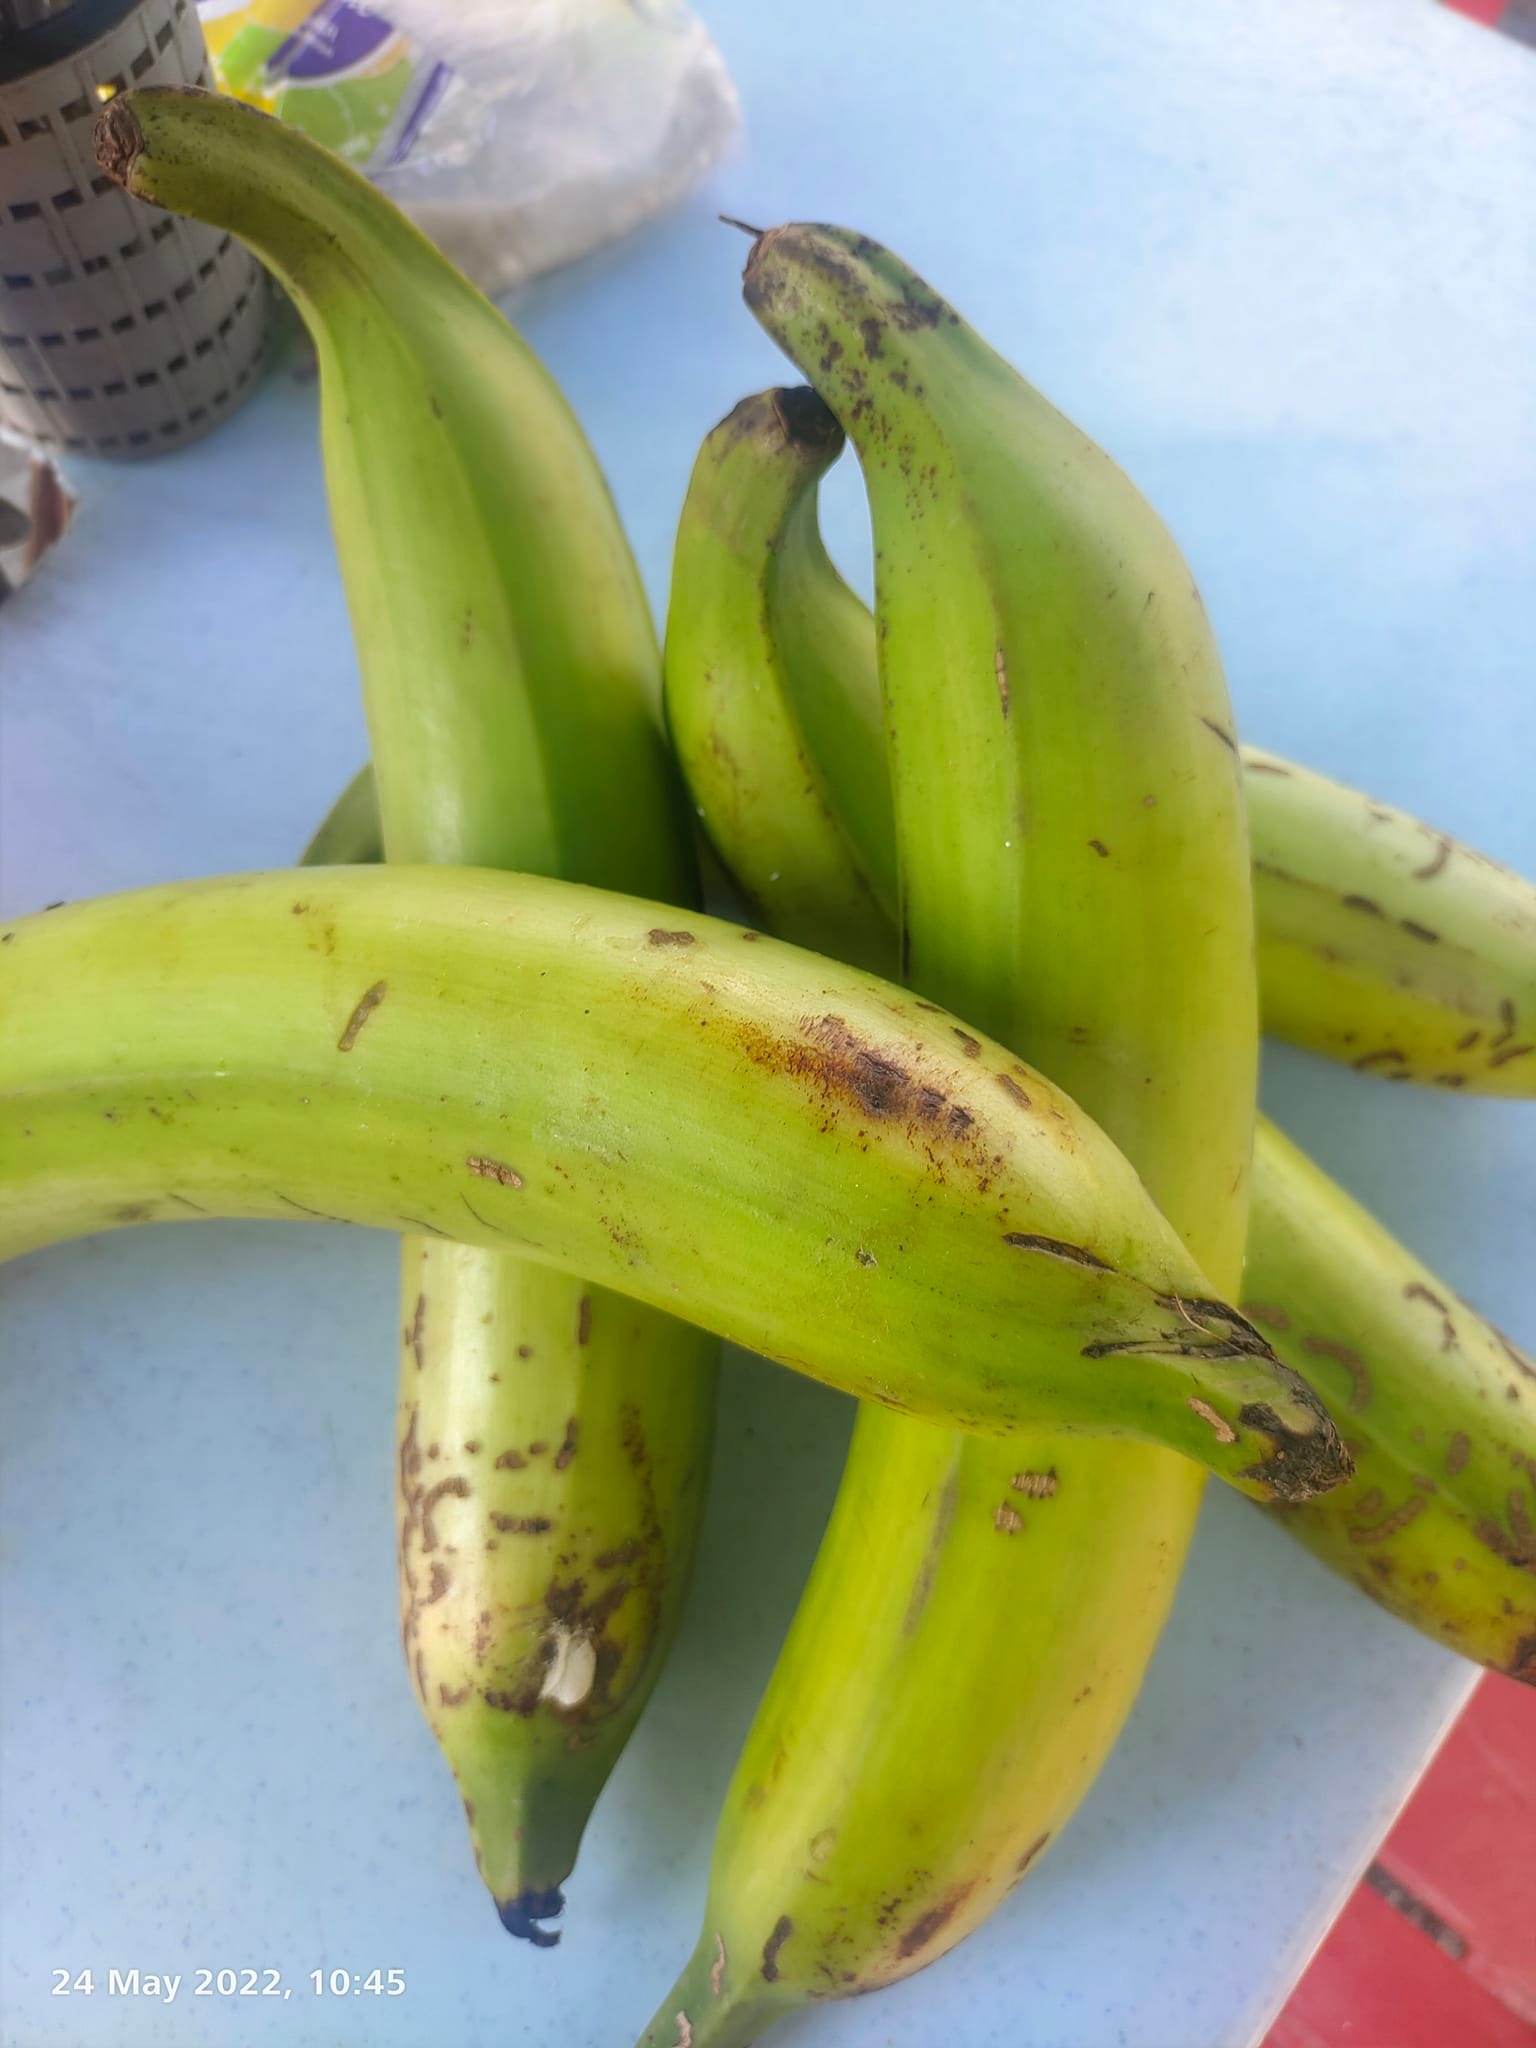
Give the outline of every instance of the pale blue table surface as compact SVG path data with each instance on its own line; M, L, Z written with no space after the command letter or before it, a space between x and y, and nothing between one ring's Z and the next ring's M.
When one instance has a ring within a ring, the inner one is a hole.
M1182 540L1219 628L1242 731L1404 804L1528 872L1536 871L1536 234L1536 54L1420 0L1082 0L1070 7L715 1L707 10L747 101L748 139L707 190L667 221L524 298L518 317L573 399L609 471L658 604L695 444L738 396L786 373L736 297L742 244L712 217L842 219L896 245L1141 481ZM0 1595L0 2038L8 2048L626 2048L694 1939L713 1815L834 1487L849 1414L838 1397L746 1359L728 1371L717 1483L688 1622L652 1708L596 1814L558 1950L537 1954L502 1934L471 1865L457 1799L409 1692L397 1649L390 1484L396 1304L393 1242L329 1228L207 1225L79 1243L3 1272L3 1591ZM1371 1607L1238 1501L1214 1488L1173 1621L1125 1738L1060 1850L976 1939L906 1987L785 2026L785 2048L1244 2048L1257 2040L1468 1688L1468 1670ZM327 534L310 389L281 377L205 445L141 470L84 470L77 531L0 620L0 892L8 912L170 877L288 862L364 746L350 644ZM1528 1342L1536 1332L1536 1109L1411 1094L1273 1050L1265 1097L1286 1125L1455 1284ZM55 1970L184 1972L174 2005L50 1995ZM198 1966L281 1970L291 2001L193 1998ZM316 2001L308 1971L403 1969L406 1996ZM832 536L856 575L868 555L851 464L831 495Z

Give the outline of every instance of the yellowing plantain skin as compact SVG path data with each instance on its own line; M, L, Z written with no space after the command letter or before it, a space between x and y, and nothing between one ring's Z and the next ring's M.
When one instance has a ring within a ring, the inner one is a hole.
M555 873L673 900L694 900L689 824L658 726L659 653L637 572L595 458L557 388L514 330L367 181L295 131L210 94L130 92L112 101L101 126L105 160L136 191L240 233L287 284L315 340L331 518L354 626L377 778L357 779L309 852L317 863L347 858L370 827L394 859ZM481 1871L508 1930L548 1946L539 1918L558 1912L586 1818L654 1683L681 1607L705 1486L715 1347L701 1332L561 1274L527 1269L501 1253L405 1234L398 1424L401 1605L405 1655L421 1705L456 1775ZM520 1446L528 1469L489 1471L471 1512L454 1503L483 1458ZM482 1494L496 1495L508 1529L486 1528Z
M1356 1476L1324 1499L1279 1514L1286 1529L1400 1618L1460 1653L1517 1678L1536 1679L1536 1365L1370 1216L1268 1120L1258 1118L1243 1305L1285 1358L1318 1384L1334 1413L1344 1418ZM1327 782L1285 764L1285 779L1266 775L1259 751L1245 748L1246 786L1272 837L1293 790L1333 809L1331 872L1339 896L1381 889L1381 837L1368 821L1369 800ZM842 923L849 941L878 969L896 961L895 929L870 930L866 893L846 889L838 865L827 864L820 877L821 917ZM1465 849L1456 849L1465 883L1490 873L1497 878L1477 909L1441 934L1449 955L1477 954L1510 911L1508 892L1527 887ZM873 622L867 620L862 648L820 684L865 699L876 689ZM684 761L696 802L711 816L721 752L704 733ZM723 851L745 896L755 899L765 841L733 831ZM809 568L781 596L812 634L829 585ZM878 754L861 766L840 759L821 766L835 816L842 776L880 771ZM742 475L737 484L763 515L755 540L760 553L772 543L771 500ZM756 443L757 461L771 467L783 459L770 437ZM896 858L889 840L875 854L892 886ZM1406 933L1379 956L1420 950L1422 943ZM1423 991L1408 987L1399 1023L1411 1017ZM728 749L734 699L718 703ZM668 675L674 698L692 672L682 668ZM1383 980L1382 1003L1403 984ZM1439 836L1412 828L1426 845Z
M1250 893L1235 745L1219 662L1186 566L1135 488L889 254L840 230L788 228L759 238L747 266L747 302L839 417L863 464L874 530L879 672L890 744L904 973L923 993L955 1004L1090 1102L1200 1260L1238 1278L1258 1056ZM793 2005L885 1986L938 1958L983 1920L1050 1846L1093 1781L1133 1702L1167 1613L1198 1509L1199 1478L1160 1453L1067 1442L1043 1418L1006 1448L937 1433L865 1407L812 1579L726 1795L700 1946L647 2032L646 2048L739 2048ZM717 833L752 821L719 799L719 756L736 754L738 704L708 702L737 655L740 699L797 723L794 659L777 634L791 616L808 646L827 577L811 553L795 589L782 571L774 485L753 493L758 527L738 577L762 580L768 654L738 637L716 587L675 574L665 661L673 733L689 700L721 726L683 754L698 806ZM867 948L876 938L861 907L828 891L817 912ZM734 874L760 875L760 847L737 836L716 843ZM834 792L872 771L866 755L816 761ZM775 468L770 401L758 401L760 474ZM693 488L706 495L728 482L705 448ZM814 521L813 479L797 490L797 518ZM699 524L727 524L706 501Z
M1058 1088L949 1015L877 979L714 919L538 877L401 867L294 871L164 887L44 913L0 930L0 1257L98 1229L207 1213L353 1221L510 1249L673 1313L850 1391L979 1432L1013 1433L1028 1416L1067 1430L1145 1437L1184 1452L1257 1497L1297 1496L1342 1480L1349 1464L1315 1396L1210 1289L1121 1154Z
M1265 1025L1283 1038L1382 1078L1498 1096L1536 1097L1536 886L1409 815L1272 755L1246 749Z

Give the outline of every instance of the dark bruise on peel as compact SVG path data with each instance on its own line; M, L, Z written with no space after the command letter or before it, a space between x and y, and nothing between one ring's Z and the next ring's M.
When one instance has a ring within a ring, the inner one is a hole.
M815 1088L829 1109L839 1103L874 1122L904 1126L909 1136L937 1139L965 1151L968 1162L984 1172L997 1164L979 1156L975 1117L937 1087L923 1081L890 1050L875 1047L850 1028L843 1018L831 1014L800 1019L799 1036L789 1037L743 1020L736 1028L741 1047L755 1063ZM939 1163L931 1149L928 1158L938 1169Z
M817 453L841 447L844 438L843 431L834 415L815 391L808 386L776 388L770 395L773 412L788 444Z
M794 1923L788 1915L781 1915L763 1947L761 1963L761 1974L764 1981L771 1983L778 1981L779 1973L777 1958L785 1943L794 1933Z
M559 1930L548 1930L538 1924L542 1920L559 1916L564 1910L563 1894L557 1886L548 1889L528 1888L511 1900L497 1902L498 1916L507 1932L517 1938L527 1940L535 1947L546 1948L558 1945L560 1938Z
M1241 1469L1237 1476L1268 1487L1272 1498L1280 1503L1306 1499L1327 1491L1353 1475L1353 1460L1315 1396L1300 1377L1281 1365L1282 1374L1294 1381L1297 1397L1318 1417L1319 1427L1305 1434L1290 1429L1268 1403L1248 1403L1239 1411L1238 1422L1245 1429L1268 1437L1275 1447L1270 1457L1260 1464Z
M898 1944L898 1955L908 1960L933 1942L968 1898L973 1888L971 1882L955 1888L938 1904L925 1912L905 1930Z

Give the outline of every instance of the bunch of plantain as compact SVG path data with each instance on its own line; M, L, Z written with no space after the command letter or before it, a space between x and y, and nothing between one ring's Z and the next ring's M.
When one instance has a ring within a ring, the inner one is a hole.
M371 755L293 870L165 885L19 920L0 932L0 1258L96 1230L221 1215L348 1221L403 1234L397 1462L402 1623L410 1681L459 1784L480 1868L506 1927L544 1948L593 1805L655 1683L680 1611L706 1478L718 1337L846 1390L862 1404L834 1514L725 1802L699 1943L644 2037L648 2048L743 2048L795 2006L886 1985L942 1956L1038 1866L1093 1780L1130 1710L1172 1601L1209 1471L1408 1622L1478 1661L1536 1681L1536 1368L1256 1113L1260 1028L1384 1079L1507 1096L1536 1095L1536 889L1398 812L1239 742L1210 625L1178 548L1132 483L891 252L840 228L753 230L746 302L809 383L748 398L703 442L678 529L663 666L632 555L581 427L516 332L364 181L292 130L206 93L129 90L98 121L99 160L130 192L239 234L287 286L314 338L333 529L357 645ZM875 536L873 615L837 575L818 530L818 487L848 440L861 461ZM694 817L751 921L699 908Z
M1150 511L1105 459L979 341L921 279L868 239L808 226L759 235L746 270L747 303L815 385L747 400L704 443L679 530L667 643L668 720L702 818L736 887L769 928L910 975L930 940L966 1015L983 1016L989 970L1016 1007L993 1026L1060 1076L1126 1147L1172 1221L1200 1210L1242 1226L1243 1169L1226 1186L1212 1087L1248 1047L1238 1006L1221 1013L1220 990L1253 988L1242 923L1211 874L1222 844L1211 742L1248 793L1263 1016L1281 1034L1388 1076L1513 1094L1533 1085L1518 1024L1536 1019L1536 891L1441 835L1273 757L1238 749L1193 585ZM739 2048L795 2004L875 1988L934 1960L1035 1866L1100 1765L1155 1644L1189 1528L1165 1498L1154 1544L1151 1481L1092 1446L1048 1445L1009 1464L958 1438L949 1461L887 1418L863 1414L813 1576L726 1796L700 1945L644 2037L648 2048ZM1261 1118L1245 1261L1251 1316L1318 1374L1344 1420L1355 1481L1285 1515L1288 1526L1395 1612L1470 1656L1536 1680L1530 1364ZM848 432L863 462L874 530L876 618L864 615L820 544L815 493ZM859 1567L876 1553L890 1579L872 1601Z

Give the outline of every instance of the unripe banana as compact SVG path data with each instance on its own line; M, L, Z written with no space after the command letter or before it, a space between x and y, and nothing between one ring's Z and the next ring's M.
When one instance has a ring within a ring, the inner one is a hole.
M241 234L288 285L315 340L332 524L357 644L378 788L355 783L310 857L344 859L373 807L391 858L558 874L691 902L690 826L656 720L660 658L637 572L594 457L560 393L513 329L369 183L297 131L212 95L130 91L111 102L101 124L104 159L132 190ZM659 1673L683 1600L706 1479L716 1348L703 1333L571 1277L411 1232L404 1237L398 1435L399 1566L404 1653L421 1706L455 1774L482 1874L508 1930L548 1946L539 1918L558 1912L588 1814Z
M1245 750L1266 1028L1304 1047L1383 1078L1501 1096L1536 1096L1536 886L1451 838L1382 803L1284 760L1252 748Z
M843 432L814 393L795 389L746 400L705 441L678 525L667 636L667 667L691 686L669 691L666 717L681 762L708 755L709 805L702 822L718 850L744 843L755 851L751 905L771 929L857 965L887 965L885 936L895 904L891 809L877 687L858 695L840 680L867 663L873 685L871 625L867 611L836 573L821 542L814 485L843 448ZM818 591L813 632L790 644L800 616L797 605L775 606L776 592L807 586ZM873 761L878 772L832 796L820 762ZM807 730L788 706L792 687L810 719L821 713L823 730ZM862 957L857 935L870 932L873 953ZM850 898L860 905L857 917L842 914Z
M1134 486L888 253L839 230L788 228L758 238L747 268L747 303L818 388L859 450L874 532L879 675L889 739L904 974L1064 1080L1115 1137L1199 1260L1237 1282L1258 1061L1250 888L1230 710L1207 622L1177 550ZM887 1985L938 1958L984 1919L1055 1838L1092 1782L1130 1709L1166 1616L1199 1506L1198 1479L1161 1454L1066 1442L1044 1424L1004 1448L861 1413L834 1515L804 1599L726 1797L700 1947L652 2023L647 2048L738 2048L790 2006ZM695 797L730 867L753 809L723 794L713 762L739 753L716 699L801 729L794 660L777 629L795 617L802 647L819 638L789 579L829 582L814 549L782 566L778 496L792 494L800 527L815 526L814 481L782 447L800 409L770 395L738 409L699 458L675 567L666 656L669 721L712 766ZM692 528L743 542L723 577L687 543ZM870 774L867 747L816 760L828 781ZM804 803L775 828L800 843ZM849 910L844 929L872 937L866 912Z
M1349 1483L1303 1509L1280 1511L1285 1528L1399 1617L1462 1654L1518 1678L1536 1679L1536 1365L1360 1207L1262 1115L1258 1120L1244 1290L1246 1311L1291 1363L1315 1380L1346 1429L1357 1472ZM673 731L690 735L683 761L693 796L743 897L762 904L773 843L742 830L734 776L727 787L720 763L732 758L749 701L757 746L769 752L763 703L777 692L777 717L793 730L798 700L775 632L788 610L810 638L828 601L843 605L843 588L823 556L802 554L797 575L777 582L758 644L737 635L732 670L717 649L709 719L679 720L680 699L698 693L698 654L705 644L704 607L695 605L688 661L667 660ZM1245 750L1252 809L1271 835L1293 789L1330 812L1331 887L1339 897L1382 885L1364 797L1296 769L1267 782L1256 750ZM759 432L733 440L741 575L758 574L776 545L775 507L782 480L761 487L750 466L799 478L799 519L814 487L758 401ZM868 888L848 888L842 861L822 866L819 915L825 940L891 972L897 955L894 926L871 931ZM1499 949L1488 937L1524 885L1462 848L1453 857L1465 881L1490 872L1501 878L1462 923L1445 923L1447 957L1474 956L1469 983L1493 984ZM863 642L843 666L818 672L818 687L866 699L876 688L874 623L866 620ZM846 780L884 771L876 751L862 762L832 756L815 765L835 824ZM875 886L895 887L895 847L877 849ZM783 786L777 833L794 834L797 791ZM1340 833L1347 817L1357 820L1353 838Z
M1038 1427L1154 1441L1182 1451L1254 1497L1301 1497L1346 1477L1349 1460L1312 1392L1210 1288L1122 1155L1061 1090L954 1017L884 982L722 921L542 878L402 867L306 870L168 886L43 913L0 930L0 1257L96 1230L205 1213L353 1221L508 1249L668 1311L858 1395L987 1435Z

